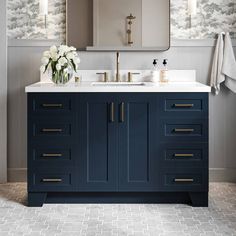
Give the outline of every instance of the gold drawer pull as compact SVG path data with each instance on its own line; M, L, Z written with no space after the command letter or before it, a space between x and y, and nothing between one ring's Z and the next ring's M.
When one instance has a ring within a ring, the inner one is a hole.
M177 128L173 130L176 132L194 132L194 129L179 129Z
M125 104L123 101L120 105L120 122L122 122L122 124L125 120Z
M58 153L59 154L52 154L54 153L48 154L49 153L45 153L41 155L44 157L62 157L62 154Z
M194 157L194 154L174 154L174 157Z
M113 101L110 105L110 122L114 122L115 120L115 113L114 115L115 111L115 105Z
M62 129L52 129L44 128L43 127L42 132L62 132Z
M63 104L42 104L43 107L48 108L61 107L63 107Z
M62 182L62 179L42 179L42 182L48 183L52 182L50 183L55 183Z
M174 107L180 108L179 107L185 108L189 108L194 107L194 104L174 104Z
M174 182L179 183L190 182L194 182L194 179L190 178L191 179L180 179L176 178L175 177Z

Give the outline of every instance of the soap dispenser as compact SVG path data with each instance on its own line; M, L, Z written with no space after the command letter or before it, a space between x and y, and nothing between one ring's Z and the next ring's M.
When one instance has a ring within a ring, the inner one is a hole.
M169 81L168 75L167 62L169 60L165 59L163 61L163 69L161 69L160 74L160 81L161 83L165 83Z
M153 68L151 78L151 82L156 83L158 83L160 78L160 74L158 70L158 64L157 66L158 59L154 59L153 62Z

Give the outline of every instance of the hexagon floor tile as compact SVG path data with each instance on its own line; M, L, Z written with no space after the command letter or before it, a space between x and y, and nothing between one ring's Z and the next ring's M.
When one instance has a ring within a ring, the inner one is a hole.
M43 236L81 236L165 236L211 236L220 235L224 236L231 235L236 235L236 184L230 183L214 183L210 184L209 208L194 208L190 206L181 204L45 204L40 208L30 208L25 206L26 200L26 183L11 183L0 185L0 236L16 235L25 236Z

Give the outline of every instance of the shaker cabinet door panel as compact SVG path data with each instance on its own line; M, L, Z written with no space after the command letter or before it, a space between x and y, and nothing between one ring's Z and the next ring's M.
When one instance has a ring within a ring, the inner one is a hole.
M158 172L158 166L155 162L154 158L154 148L153 144L155 136L155 120L156 114L155 109L155 100L152 96L146 95L132 96L128 95L123 97L123 101L119 105L119 123L118 134L119 140L118 144L119 166L119 191L147 191L156 190L158 187L157 183L158 179L155 174Z
M78 107L79 123L79 134L80 140L78 140L78 145L80 146L79 167L79 191L117 191L117 172L116 144L117 142L116 137L115 114L115 104L113 100L107 96L92 94L88 95L84 94L79 97Z

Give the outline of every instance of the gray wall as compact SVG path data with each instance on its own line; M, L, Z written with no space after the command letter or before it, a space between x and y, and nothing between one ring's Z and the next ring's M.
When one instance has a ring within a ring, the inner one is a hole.
M9 102L8 111L9 119L8 129L9 133L8 146L8 167L9 179L13 181L25 180L26 168L26 96L24 93L24 87L39 80L39 74L38 69L40 65L41 52L48 48L47 43L49 46L53 42L14 40L10 42L8 54L8 96ZM235 123L236 117L236 111L235 107L236 101L236 95L223 88L219 96L210 95L210 157L211 179L223 181L236 181L236 157L235 159L236 147L235 143L236 137L236 127ZM153 58L160 58L158 59L169 58L169 69L197 69L197 81L207 84L209 79L210 69L214 48L213 46L215 42L212 40L180 40L172 42L172 46L170 50L165 52L134 53L121 53L121 69L147 69L152 67L152 62ZM80 69L115 69L115 53L108 52L104 53L98 52L94 53L90 52L80 52L81 62ZM236 48L236 42L234 41L235 50Z
M0 3L0 86L0 139L0 183L6 182L7 178L7 124L7 63L7 53L6 32L6 0L1 0Z
M27 126L26 120L27 118L26 95L24 91L25 86L39 81L39 71L42 52L46 50L50 45L55 44L55 41L45 40L10 40L8 43L8 121L9 119L8 126L8 181L21 181L26 179L26 170L27 148L26 138Z

